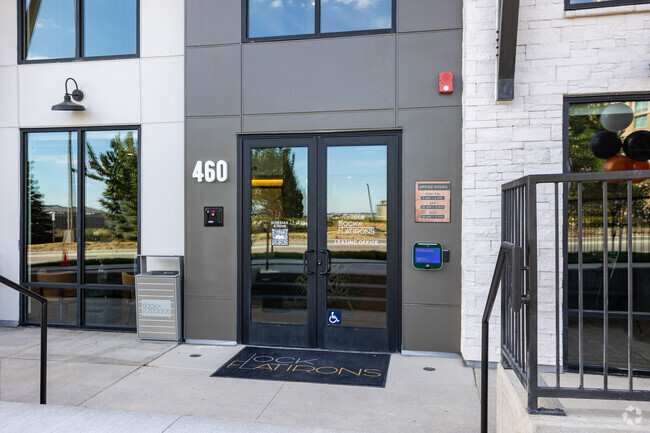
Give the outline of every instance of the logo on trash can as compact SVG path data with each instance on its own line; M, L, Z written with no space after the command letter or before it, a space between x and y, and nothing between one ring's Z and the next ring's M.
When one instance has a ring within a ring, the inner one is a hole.
M172 318L171 300L145 300L143 299L141 303L142 313L143 317L163 317Z

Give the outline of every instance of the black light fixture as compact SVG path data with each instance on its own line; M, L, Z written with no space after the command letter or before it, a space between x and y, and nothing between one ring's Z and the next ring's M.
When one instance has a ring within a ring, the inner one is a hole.
M65 82L65 93L63 102L52 106L51 110L60 111L85 111L85 107L72 101L73 98L76 101L81 101L83 98L83 93L80 89L79 91L77 83L73 78L67 78ZM74 83L76 88L70 94L68 91L68 83L71 79Z

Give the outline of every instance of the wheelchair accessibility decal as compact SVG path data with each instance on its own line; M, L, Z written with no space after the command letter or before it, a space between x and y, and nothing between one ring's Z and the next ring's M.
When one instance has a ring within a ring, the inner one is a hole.
M341 311L339 310L329 310L328 313L328 323L336 325L341 323Z

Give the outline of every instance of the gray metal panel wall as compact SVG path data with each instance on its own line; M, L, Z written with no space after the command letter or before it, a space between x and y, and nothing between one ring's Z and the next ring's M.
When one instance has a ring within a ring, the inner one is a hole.
M241 43L241 0L199 0L186 3L186 224L185 339L237 340L237 251L237 134L252 132L339 131L362 129L403 128L402 255L402 349L459 352L460 343L461 183L461 109L462 2L455 0L397 0L397 34L354 36L274 42ZM452 180L452 223L425 224L414 222L414 184L416 180ZM414 241L438 241L451 250L451 261L439 272L415 271L411 265L411 246ZM197 183L191 176L196 160L227 160L230 178L224 183ZM203 206L224 206L224 227L204 228L202 222ZM437 88L438 72L454 71L455 81L453 94L439 94Z
M376 36L330 38L324 39L245 44L243 48L243 94L244 114L320 112L359 110L390 109L394 107L395 95L395 39L393 35L380 35Z

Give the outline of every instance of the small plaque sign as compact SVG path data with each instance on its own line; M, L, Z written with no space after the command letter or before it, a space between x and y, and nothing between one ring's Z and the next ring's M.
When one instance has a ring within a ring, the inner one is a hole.
M451 181L416 181L415 186L415 222L450 222Z

